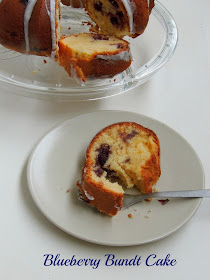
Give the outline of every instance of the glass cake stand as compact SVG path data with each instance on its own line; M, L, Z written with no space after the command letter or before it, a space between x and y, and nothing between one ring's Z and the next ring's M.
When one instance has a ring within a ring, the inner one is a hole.
M95 78L87 79L84 85L77 83L74 79L69 77L65 70L55 62L49 58L35 56L23 55L0 46L0 84L15 93L30 97L46 99L53 99L61 101L76 100L91 100L104 98L117 95L144 83L152 77L161 67L167 63L174 53L177 44L178 34L176 24L172 16L163 5L156 1L156 5L153 9L149 23L143 35L134 39L126 37L125 39L130 42L133 59L131 66L125 71L112 78L102 78L104 79ZM83 9L75 9L68 7L62 6L62 18L61 22L62 28L62 34L88 32L90 19Z

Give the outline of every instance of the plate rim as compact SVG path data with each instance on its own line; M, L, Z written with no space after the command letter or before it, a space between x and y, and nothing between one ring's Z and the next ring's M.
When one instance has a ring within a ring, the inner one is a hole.
M162 125L176 134L189 146L195 155L201 169L202 175L202 180L203 184L200 188L205 189L205 174L204 170L203 165L196 151L192 145L179 133L174 129L166 124L152 117L142 114L130 111L122 110L98 110L93 112L82 114L64 120L55 125L44 134L37 142L31 152L28 160L26 172L27 182L29 192L35 204L39 210L52 224L66 233L78 239L95 244L99 245L110 246L114 246L114 247L118 246L122 247L135 246L152 243L165 238L165 237L169 236L177 231L191 219L197 211L201 204L203 198L197 198L197 204L195 208L188 217L188 218L184 220L181 224L174 229L158 237L151 240L142 241L136 242L132 242L132 240L127 243L105 242L102 239L101 241L88 238L82 237L78 234L73 233L61 226L56 222L44 211L46 209L40 203L36 196L36 194L30 174L31 174L31 170L34 156L39 146L45 138L47 136L54 131L59 128L63 126L67 123L72 121L80 117L85 116L92 115L100 113L124 113L131 114L136 116L145 118Z

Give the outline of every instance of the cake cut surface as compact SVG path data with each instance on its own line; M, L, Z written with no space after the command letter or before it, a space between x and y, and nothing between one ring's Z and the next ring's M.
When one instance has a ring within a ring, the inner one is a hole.
M100 0L86 0L86 9L88 13L91 18L98 26L104 34L112 35L121 38L125 36L137 37L139 35L143 33L148 23L151 11L154 6L154 0Z
M87 33L82 33L84 34L71 35L68 37L64 37L60 39L59 44L59 61L61 66L63 66L69 75L82 80L82 81L86 81L86 77L104 77L102 76L112 77L118 73L123 71L129 67L131 63L131 56L130 52L129 43L124 40L119 39L115 37L97 34Z
M135 187L142 193L148 193L152 192L152 186L156 183L159 178L161 173L160 168L160 147L158 138L154 132L138 124L129 122L120 123L114 124L105 128L94 137L89 146L86 153L86 159L82 174L82 179L77 184L84 197L92 206L96 206L98 210L112 216L117 214L118 210L120 210L122 206L122 201L124 193L124 188L130 188Z

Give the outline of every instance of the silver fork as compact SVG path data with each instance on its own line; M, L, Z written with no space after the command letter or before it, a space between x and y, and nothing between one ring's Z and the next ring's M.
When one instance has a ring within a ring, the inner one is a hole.
M121 210L122 210L126 209L135 204L146 199L157 198L161 199L166 198L204 198L202 197L210 198L210 189L202 189L200 190L192 190L174 191L154 192L155 193L145 194L136 195L126 194L125 192L123 199L123 206ZM88 201L84 200L83 196L79 190L78 193L78 198L79 200L85 202L88 206Z
M210 197L210 189L203 189L199 190L192 190L174 191L154 192L155 193L145 194L135 195L125 194L123 200L123 205L122 210L123 210L143 200L148 199L157 198L161 199L166 198L195 198Z

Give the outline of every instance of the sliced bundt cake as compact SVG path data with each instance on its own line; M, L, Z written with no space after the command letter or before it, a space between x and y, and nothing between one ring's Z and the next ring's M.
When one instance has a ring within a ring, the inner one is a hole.
M123 71L129 67L131 63L131 56L129 47L129 43L123 40L114 37L110 37L105 35L94 34L88 33L83 33L85 34L71 35L68 37L63 37L59 42L59 60L61 67L62 65L71 77L82 79L80 80L85 81L87 77L104 77L102 76L110 77L115 75L118 73Z
M100 0L86 0L86 8L90 17L98 26L104 34L112 35L117 37L121 37L128 36L135 37L143 33L148 23L151 11L154 6L154 0Z
M159 178L161 173L160 168L160 151L159 140L154 132L136 123L130 122L125 122L121 123L116 123L105 128L94 137L89 146L86 153L86 159L82 174L81 180L77 182L77 185L84 197L92 206L96 206L98 210L112 216L117 214L118 210L121 210L124 192L123 188L130 188L135 187L142 193L148 193L152 192L152 186L156 183Z

